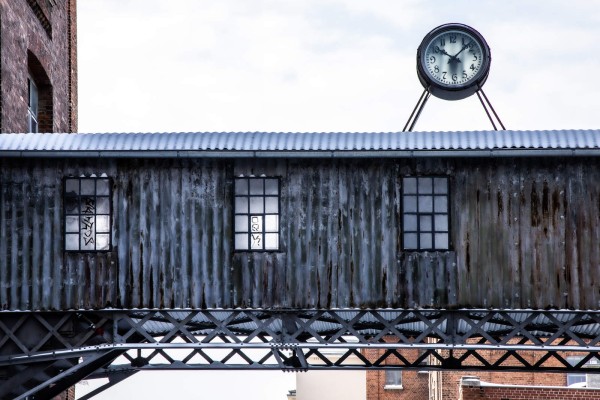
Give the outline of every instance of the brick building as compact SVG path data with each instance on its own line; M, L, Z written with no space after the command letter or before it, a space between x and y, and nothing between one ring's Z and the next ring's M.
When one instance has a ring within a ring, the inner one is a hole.
M507 399L514 400L554 400L577 399L593 400L600 399L600 390L596 388L569 388L557 386L532 386L512 384L493 384L482 381L475 377L464 377L461 382L459 397L460 400L503 400Z
M596 399L600 392L597 374L532 372L470 371L460 370L426 371L424 361L424 371L406 370L389 370L367 371L367 400L463 400L486 399L494 400L505 399L544 399L552 397L544 397L545 391L548 396L558 390L561 394L570 393L566 396L556 398L583 399ZM543 355L531 350L520 355L533 366ZM416 359L420 355L418 350L405 350L400 353L408 359ZM488 360L498 359L499 353L492 350L481 352ZM506 385L518 386L519 397L515 395L506 395ZM581 353L566 354L566 361L573 363L581 359ZM371 360L382 355L383 350L368 350L366 353ZM582 384L590 389L586 391L569 387L572 384ZM558 366L558 360L548 360L547 364ZM509 358L503 365L507 366L516 365ZM465 383L464 377L468 375L473 377ZM538 396L526 397L536 392ZM472 360L473 365L477 365L477 360ZM477 390L472 390L472 386L477 386ZM593 393L592 397L587 397L588 393Z
M0 133L31 132L77 132L77 95L76 0L0 0Z
M77 128L77 93L76 0L0 0L0 133L33 132L75 132ZM70 400L75 398L74 387L54 398L58 400Z

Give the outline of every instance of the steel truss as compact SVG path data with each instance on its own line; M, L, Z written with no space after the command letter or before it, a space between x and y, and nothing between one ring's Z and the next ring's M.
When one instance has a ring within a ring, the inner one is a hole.
M488 310L473 309L455 310L235 310L117 310L50 312L0 312L0 398L17 393L20 398L37 393L36 398L46 398L84 378L106 376L111 378L109 386L142 369L278 369L289 371L304 371L310 369L381 369L394 368L428 370L445 369L568 372L592 372L600 370L586 367L600 361L600 311ZM567 355L580 355L582 360L573 365L566 361Z

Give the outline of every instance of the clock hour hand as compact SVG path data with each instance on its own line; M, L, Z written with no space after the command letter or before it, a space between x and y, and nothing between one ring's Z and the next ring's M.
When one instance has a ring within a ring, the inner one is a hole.
M438 47L440 46L435 46L435 50L443 54L448 56L448 57L452 58L453 56L448 53L442 48Z
M446 52L443 48L439 48L439 46L435 46L435 49L436 51L448 56L449 57L448 64L449 64L456 61L461 61L455 57L457 56L453 56Z

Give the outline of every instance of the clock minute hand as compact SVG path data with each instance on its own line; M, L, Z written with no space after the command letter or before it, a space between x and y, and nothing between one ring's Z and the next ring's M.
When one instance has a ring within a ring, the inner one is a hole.
M458 59L458 55L473 43L471 42L469 42L469 43L463 46L460 51L453 56L450 56L450 57L455 59L460 62L460 59Z

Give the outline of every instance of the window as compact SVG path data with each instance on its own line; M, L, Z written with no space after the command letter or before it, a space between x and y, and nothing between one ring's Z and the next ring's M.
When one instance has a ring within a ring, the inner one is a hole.
M397 369L392 369L394 370L385 370L385 384L384 388L387 389L401 389L402 387L402 371Z
M404 177L403 182L403 245L405 250L449 250L449 232L448 177Z
M111 188L110 179L104 174L100 177L95 176L74 178L65 178L64 191L64 211L65 251L109 251L111 246Z
M578 372L574 373L567 373L567 386L586 387L598 387L598 381L594 379L588 380L588 374ZM582 356L569 356L565 359L570 365L575 366L579 364L585 358ZM600 363L597 359L593 358L586 362L583 366L583 368L599 368Z
M32 77L28 77L28 128L30 133L37 133L38 131L38 89Z
M54 132L53 102L53 89L46 71L37 57L32 52L27 50L28 60L27 101L28 107L27 111L28 127L29 132Z
M234 232L234 250L278 250L279 246L279 179L263 177L237 177L234 183Z

